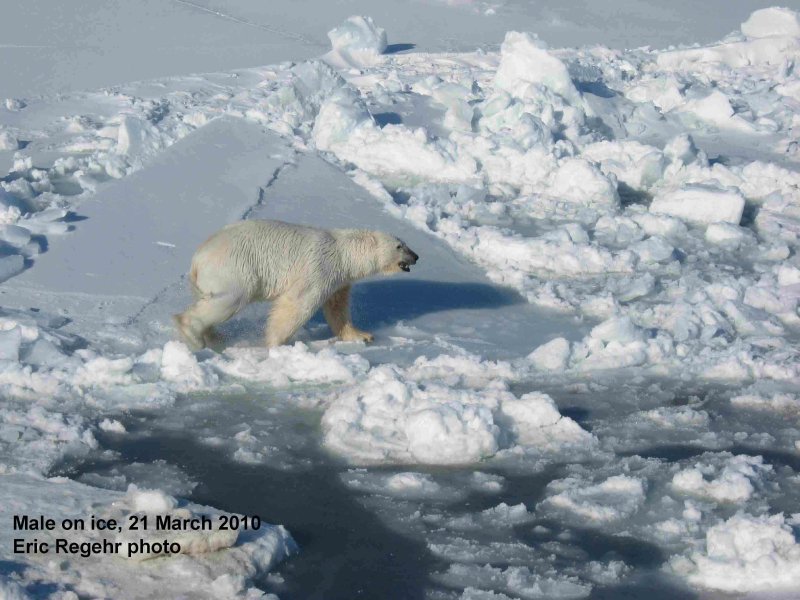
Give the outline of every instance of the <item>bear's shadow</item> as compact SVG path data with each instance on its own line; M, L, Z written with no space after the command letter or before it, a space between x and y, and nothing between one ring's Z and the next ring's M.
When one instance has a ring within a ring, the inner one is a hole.
M351 302L354 323L359 327L371 331L393 325L400 321L408 321L433 313L452 310L490 309L524 303L524 299L514 290L482 283L466 282L443 282L415 279L394 279L390 280L367 280L354 284ZM244 339L260 341L268 308L267 303L260 303L247 309L219 328L227 345L236 344ZM307 324L312 330L311 339L326 339L332 335L325 325L325 321L320 309Z
M368 280L355 285L352 294L352 311L360 324L366 327L376 327L392 325L399 321L411 320L432 313L450 310L469 309L490 309L524 302L523 298L513 290L480 283L441 282L416 279L399 280Z

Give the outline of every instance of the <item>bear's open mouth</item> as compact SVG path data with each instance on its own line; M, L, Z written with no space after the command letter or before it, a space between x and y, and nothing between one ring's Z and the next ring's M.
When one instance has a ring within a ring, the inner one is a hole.
M410 272L410 267L408 263L403 261L404 262L400 262L399 265L400 269L405 272Z

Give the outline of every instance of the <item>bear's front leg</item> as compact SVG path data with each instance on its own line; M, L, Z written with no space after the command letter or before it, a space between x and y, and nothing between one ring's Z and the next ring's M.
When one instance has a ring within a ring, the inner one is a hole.
M323 305L323 311L326 319L333 333L342 341L356 341L371 342L375 339L372 334L358 329L352 324L349 306L350 285L346 285L335 292Z

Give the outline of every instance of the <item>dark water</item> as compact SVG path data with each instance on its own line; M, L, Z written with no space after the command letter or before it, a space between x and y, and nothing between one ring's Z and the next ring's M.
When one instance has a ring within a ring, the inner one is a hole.
M278 594L284 600L345 599L352 598L387 599L458 598L460 591L444 587L434 579L435 573L447 570L449 563L431 553L422 537L412 538L388 527L363 501L365 496L348 488L338 477L346 468L318 450L303 449L307 466L285 470L231 461L226 452L198 442L193 434L153 430L150 422L145 430L140 422L125 423L131 433L123 436L110 435L100 440L103 446L119 453L116 465L164 460L181 468L192 480L199 482L187 499L231 512L260 516L264 522L284 524L300 547L300 551L279 566L270 576L255 583L264 590ZM533 547L566 533L588 560L620 559L638 571L622 584L593 587L591 599L644 598L651 600L686 599L698 597L684 588L671 587L657 572L666 558L655 545L633 539L606 535L591 529L567 528L556 522L538 521L513 528L512 537ZM499 495L469 494L462 500L445 508L450 516L477 512L504 502L511 505L523 502L531 508L543 497L546 484L563 474L563 467L553 467L540 474L505 474L504 492ZM78 464L62 469L60 473L74 477L115 466L108 462ZM474 469L414 469L430 473L438 481L450 482ZM574 558L558 558L555 566L569 567ZM551 531L545 537L532 531L539 524Z
M104 446L120 453L122 463L164 460L178 466L199 483L187 499L194 502L241 514L260 516L264 522L282 524L288 529L300 548L300 552L281 565L278 571L285 583L276 586L274 577L257 583L263 589L277 593L285 600L354 598L423 598L432 584L429 578L431 570L447 566L430 555L424 542L410 539L391 530L361 504L339 479L340 468L321 456L315 457L310 467L300 470L277 470L264 465L250 465L231 461L225 454L212 447L198 443L190 434L158 433L142 437L126 436L103 440ZM69 473L73 477L92 470L89 464Z

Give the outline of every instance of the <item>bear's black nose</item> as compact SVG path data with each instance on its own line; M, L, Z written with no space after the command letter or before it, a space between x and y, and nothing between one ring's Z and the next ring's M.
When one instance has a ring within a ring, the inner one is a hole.
M409 249L408 252L412 260L408 261L412 263L410 264L416 264L416 263L419 258L419 257L416 253Z

